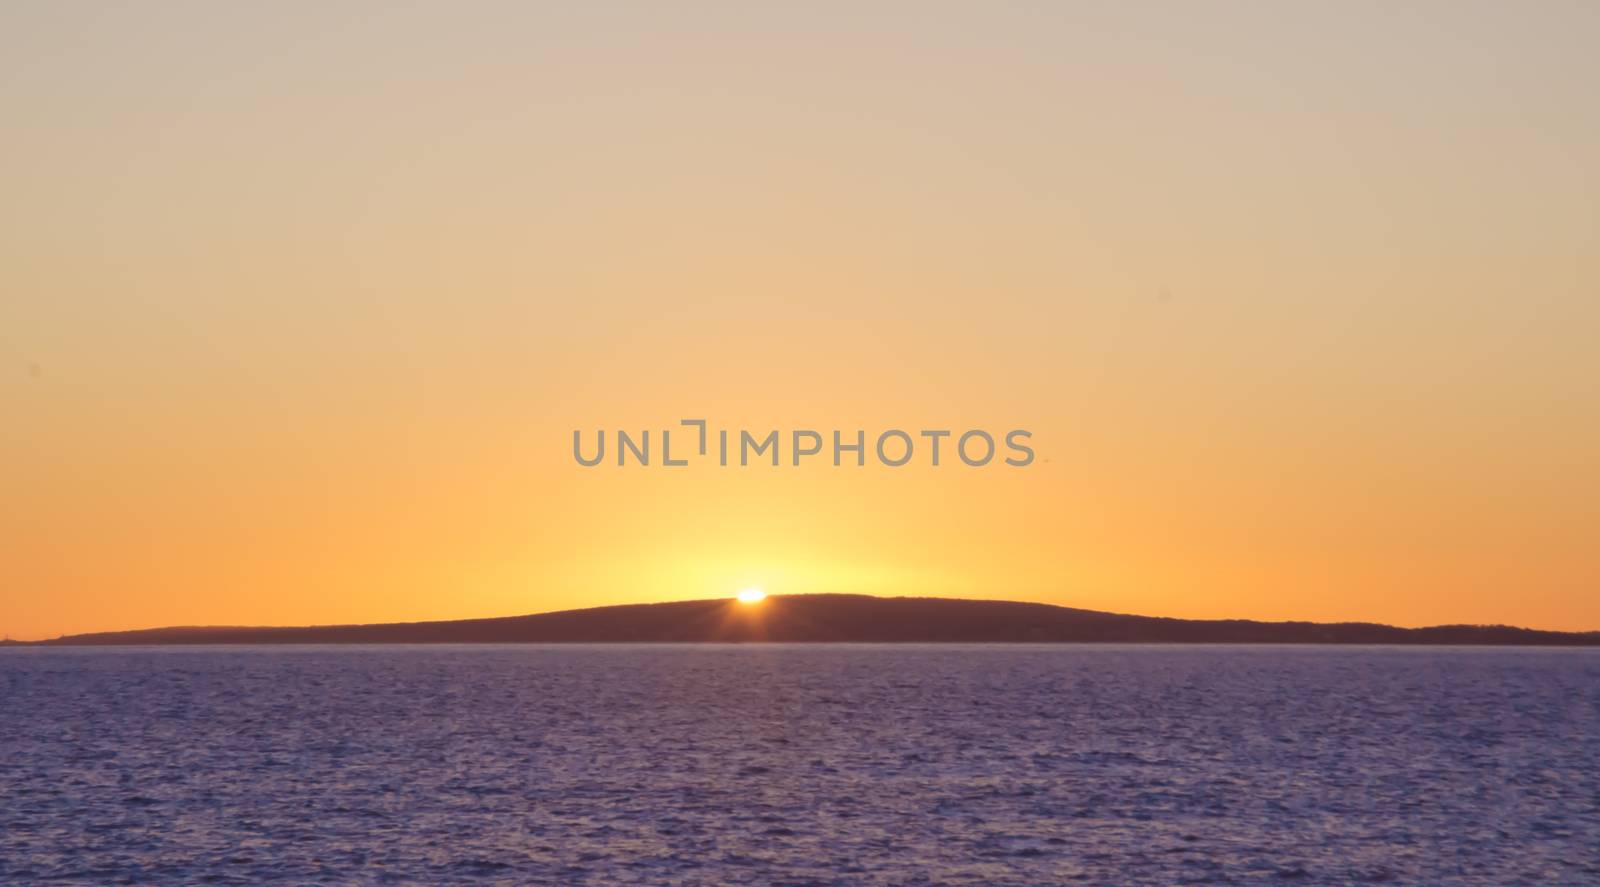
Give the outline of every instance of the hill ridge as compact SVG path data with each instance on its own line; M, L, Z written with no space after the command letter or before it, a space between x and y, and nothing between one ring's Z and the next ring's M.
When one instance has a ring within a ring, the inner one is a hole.
M1318 623L1305 621L1197 620L1110 613L1034 602L926 597L888 597L833 593L771 596L756 605L720 598L645 604L623 604L514 616L438 621L280 627L184 626L69 635L26 645L42 646L277 644L584 643L746 643L750 642L843 643L1238 643L1600 646L1600 632L1559 632L1500 625L1444 625L1409 629L1369 622Z

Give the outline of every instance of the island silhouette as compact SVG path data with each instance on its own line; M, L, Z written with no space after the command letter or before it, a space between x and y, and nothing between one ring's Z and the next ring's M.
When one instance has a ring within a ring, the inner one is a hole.
M1411 629L1372 623L1263 622L1247 620L1196 620L1119 614L1036 603L942 598L882 597L853 594L770 595L758 603L718 599L610 606L509 617L426 622L285 627L188 626L70 635L31 644L69 646L114 645L527 643L728 643L751 642L831 643L1160 643L1600 646L1600 632L1558 632L1497 625L1445 625Z

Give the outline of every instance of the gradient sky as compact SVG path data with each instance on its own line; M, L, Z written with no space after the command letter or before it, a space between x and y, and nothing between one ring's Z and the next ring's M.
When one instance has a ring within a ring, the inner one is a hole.
M1600 4L1589 2L997 4L41 3L11 1L0 11L0 631L18 637L169 624L294 624L504 615L610 603L731 595L738 587L1009 598L1181 617L1505 623L1600 630ZM581 469L570 457L572 429L660 427L697 415L729 428L1031 428L1038 460L1028 468Z

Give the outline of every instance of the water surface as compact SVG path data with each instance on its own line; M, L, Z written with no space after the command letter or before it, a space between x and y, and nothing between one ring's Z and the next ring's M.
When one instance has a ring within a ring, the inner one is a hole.
M848 884L1269 883L1600 884L1600 653L1576 650L1395 648L1391 647L810 646L340 647L17 649L0 652L0 883L331 883Z

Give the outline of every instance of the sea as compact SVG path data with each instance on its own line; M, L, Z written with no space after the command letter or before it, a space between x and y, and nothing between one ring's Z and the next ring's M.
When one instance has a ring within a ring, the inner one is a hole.
M366 646L0 649L0 884L619 884L664 885L1600 884L1600 652L1590 650L1260 646L896 645Z

